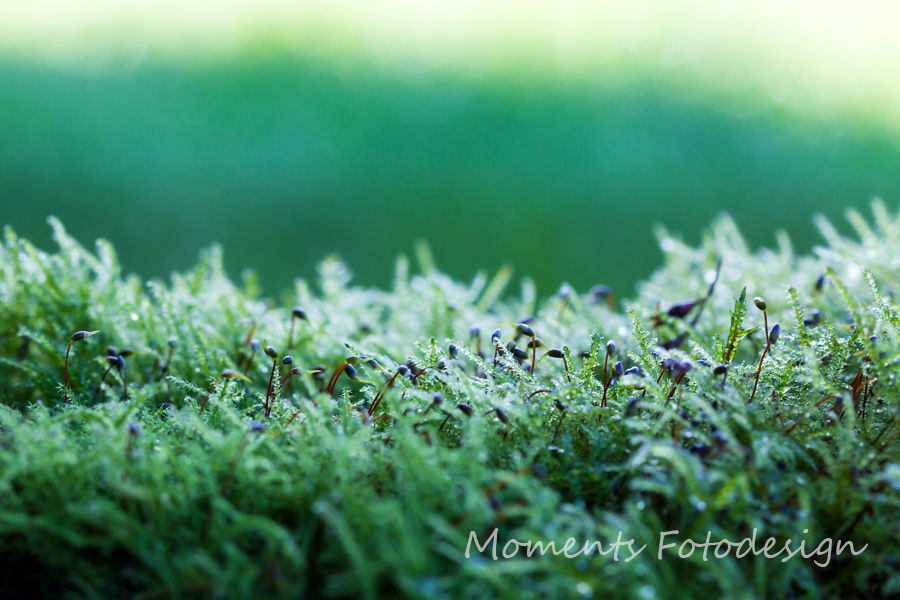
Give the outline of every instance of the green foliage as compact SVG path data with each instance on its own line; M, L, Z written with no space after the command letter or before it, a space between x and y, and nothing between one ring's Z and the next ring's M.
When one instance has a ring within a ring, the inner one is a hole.
M829 246L796 257L782 234L779 251L750 253L730 218L719 219L694 249L661 232L665 261L620 314L588 293L538 300L528 279L519 298L502 299L511 270L460 284L439 271L426 245L417 246L418 275L401 256L391 292L353 287L348 267L333 257L320 264L318 290L301 280L281 307L261 296L251 274L239 288L226 277L218 247L203 252L196 267L165 282L123 278L112 246L101 241L93 255L52 221L58 253L42 252L7 228L0 256L0 590L2 597L176 598L355 597L835 597L892 596L899 592L897 523L900 516L897 307L893 297L900 288L900 221L877 202L875 227L853 217L861 241L845 238L821 222ZM834 556L826 568L809 559L711 558L656 555L660 533L672 529L679 541L748 537L804 540L809 552L827 537L869 546L859 556ZM632 561L594 554L573 559L550 555L491 560L489 552L465 558L470 531L482 541L497 527L501 550L506 540L615 542L618 534L648 547ZM506 327L495 349L489 332L527 316L537 338L566 358L542 361L530 375L531 340ZM761 313L746 307L746 294L765 296L770 326L780 322L783 331L763 362L755 401L748 405L763 347ZM714 280L712 293L683 319L662 310L678 302L703 299ZM101 331L70 347L68 389L63 384L64 354L73 332ZM331 395L323 390L345 360L355 368L355 379L341 374ZM125 369L108 368L107 345L124 355ZM308 319L295 321L290 351L291 307L300 303ZM612 379L616 360L639 370ZM609 340L617 342L618 354L605 360ZM287 353L295 360L273 376ZM274 360L262 352L268 343L278 351ZM818 287L819 276L831 272L832 282ZM729 363L724 379L716 361Z
M730 362L739 344L745 337L758 329L758 326L750 329L742 329L743 320L747 316L746 297L746 287L742 289L739 299L736 299L733 311L730 313L731 319L727 341L723 351L717 347L716 358L721 362L727 363Z

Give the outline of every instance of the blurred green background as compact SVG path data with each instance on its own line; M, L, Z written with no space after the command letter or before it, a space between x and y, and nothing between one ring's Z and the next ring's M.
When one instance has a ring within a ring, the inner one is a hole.
M896 132L875 102L808 107L802 101L780 102L766 85L730 86L725 76L701 76L681 65L670 66L637 51L614 54L599 67L584 59L558 58L544 63L515 58L498 65L467 64L465 52L411 62L379 55L347 33L320 28L300 51L282 42L268 44L274 32L253 33L243 45L194 60L189 49L131 52L130 42L116 41L73 62L45 37L8 43L0 64L0 220L45 248L51 246L45 216L56 214L83 243L104 236L116 245L125 268L150 278L192 265L200 248L216 240L224 245L227 267L235 276L246 266L259 272L266 293L279 294L298 276L314 278L316 261L335 251L348 261L359 283L388 286L396 253L411 252L416 237L429 240L439 266L460 279L508 262L537 281L540 295L552 294L564 280L579 290L604 282L626 297L662 258L650 231L657 222L693 241L718 211L730 210L753 246L772 245L777 228L786 228L800 251L819 241L810 217L817 211L839 221L845 206L865 206L874 194L895 206L900 199L900 164ZM70 43L85 47L91 29ZM49 58L34 50L50 46L58 52ZM566 60L582 66L573 73Z

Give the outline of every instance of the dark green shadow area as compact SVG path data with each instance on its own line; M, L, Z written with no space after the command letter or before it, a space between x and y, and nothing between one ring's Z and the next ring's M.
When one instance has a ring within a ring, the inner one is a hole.
M520 83L381 71L372 68L330 69L299 59L274 59L186 68L145 64L132 72L94 75L8 62L0 65L0 221L47 248L51 245L45 216L55 213L83 243L102 236L114 241L125 269L152 278L192 264L199 248L217 240L224 245L228 269L256 268L269 294L281 291L297 276L313 277L315 263L330 251L342 254L363 284L388 285L396 253L411 251L414 238L428 238L440 267L462 279L509 262L536 279L542 296L553 292L563 280L582 290L596 283L608 283L626 297L661 259L650 229L657 221L693 240L720 210L730 210L753 245L772 245L776 228L785 227L801 251L819 240L810 219L817 210L839 221L845 205L863 206L876 194L893 206L900 200L900 156L887 133L834 122L823 123L770 110L740 119L706 101L678 99L649 82L617 86Z

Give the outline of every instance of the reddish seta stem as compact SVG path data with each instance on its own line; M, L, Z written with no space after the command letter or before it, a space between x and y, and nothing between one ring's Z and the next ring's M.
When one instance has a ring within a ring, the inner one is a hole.
M368 413L370 416L374 414L375 410L376 410L388 391L393 385L399 373L400 372L395 372L382 391L376 397Z
M287 346L288 350L292 349L293 335L294 334L295 316L292 314L290 322L290 329Z
M607 407L607 394L609 385L607 382L607 369L609 354L609 350L607 350L604 363L603 374L603 395L601 405L601 407ZM601 417L602 420L602 414Z
M535 368L536 362L536 349L537 347L535 338L532 338L533 354L530 373L533 377Z
M554 445L560 430L561 424L565 416L565 411L562 411L561 414L558 424L553 437L550 443L551 446Z
M325 391L330 395L333 393L335 385L341 374L349 363L345 361L340 366L333 374Z
M68 397L68 374L67 367L69 355L72 344L72 340L70 340L68 345L66 354L65 358L64 371L64 403L67 403Z
M769 330L767 320L767 311L763 310L766 336L766 346L761 357L755 380L753 391L750 399L748 403L752 403L755 397L761 372L762 365L771 345L769 338Z

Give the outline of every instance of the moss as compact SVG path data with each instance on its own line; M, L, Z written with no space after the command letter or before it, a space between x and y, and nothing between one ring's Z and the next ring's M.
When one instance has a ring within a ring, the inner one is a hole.
M242 598L348 596L479 597L886 597L898 593L898 359L900 220L876 202L874 225L851 213L859 239L842 238L828 223L820 224L828 244L809 256L795 256L786 235L779 235L779 250L750 253L730 219L717 220L695 249L660 231L665 262L622 309L611 311L606 296L570 290L536 303L532 283L524 281L521 296L503 299L510 271L460 284L438 271L426 247L417 249L421 273L412 276L402 256L391 292L353 287L347 267L333 257L321 263L317 293L303 280L281 306L261 296L252 275L241 288L227 278L216 246L203 253L197 266L166 283L122 276L112 247L101 240L91 254L52 220L59 252L45 254L7 229L0 257L0 550L2 597ZM657 560L660 532L679 530L676 539L740 541L756 529L758 539L804 540L809 551L826 538L852 540L862 554L833 556L827 568L803 558L678 558L676 548ZM491 560L489 551L465 558L470 531L483 541L496 527L499 538L550 542L633 540L648 547L632 561L595 554L574 559L550 555ZM531 372L531 339L504 324L526 318L537 339L554 352ZM282 363L291 334L294 374L282 385L269 369ZM71 345L68 389L63 386L65 349L76 330L101 332ZM335 381L333 394L322 392L344 361L352 363ZM126 369L110 368L105 356L123 354ZM767 324L782 329L767 352ZM765 298L766 315L746 301L755 295ZM306 319L291 319L293 306L302 306ZM502 328L496 349L488 332ZM625 373L613 380L617 360Z

